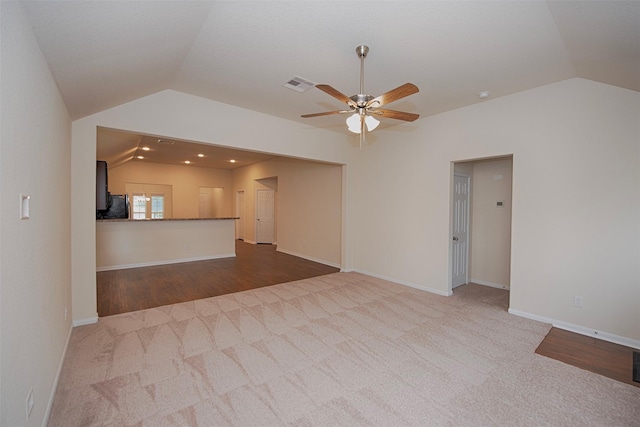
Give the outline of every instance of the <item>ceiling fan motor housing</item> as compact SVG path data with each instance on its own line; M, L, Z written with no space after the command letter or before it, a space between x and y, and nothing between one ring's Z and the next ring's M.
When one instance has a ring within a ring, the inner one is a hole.
M367 55L369 50L369 47L365 45L361 45L356 48L356 52L357 52L359 58L366 58Z
M355 102L359 109L360 108L364 108L368 102L374 98L373 96L364 94L358 94L350 97L351 100Z

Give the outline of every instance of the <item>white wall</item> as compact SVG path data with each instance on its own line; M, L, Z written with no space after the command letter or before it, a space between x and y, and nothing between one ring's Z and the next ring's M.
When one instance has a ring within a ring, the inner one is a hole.
M72 125L72 193L86 195L86 197L72 199L72 210L74 214L72 225L72 275L74 318L75 325L95 321L97 317L96 305L95 212L95 182L96 130L98 126L186 140L322 161L347 164L359 152L350 136L324 130L227 105L170 90L166 90L75 121ZM348 219L348 206L341 214ZM351 240L344 238L342 243L347 246ZM349 252L343 248L342 254Z
M581 79L572 79L419 120L414 131L389 131L363 152L353 204L357 207L356 239L354 263L361 270L441 293L450 291L450 198L453 169L450 162L513 154L513 201L511 283L511 310L520 314L533 315L632 340L634 345L640 345L640 183L640 93ZM573 295L584 297L585 308L573 307Z
M71 123L68 113L18 2L0 2L1 55L0 112L0 280L0 385L0 426L42 425L71 328L70 201L70 157ZM19 193L30 195L30 220L19 220ZM26 418L26 400L29 389L33 389L34 405L28 422ZM65 320L65 308L69 308L69 320Z

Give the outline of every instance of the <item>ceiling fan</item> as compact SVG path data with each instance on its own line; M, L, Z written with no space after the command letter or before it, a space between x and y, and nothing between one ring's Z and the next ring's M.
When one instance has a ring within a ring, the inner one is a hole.
M378 126L379 122L374 116L379 116L412 122L418 118L418 114L379 108L382 106L418 92L418 87L410 83L406 83L377 97L365 94L364 89L364 62L369 50L368 46L360 45L355 49L361 62L360 73L360 93L349 97L327 84L319 84L315 86L331 96L348 105L349 109L301 115L306 118L337 114L354 113L346 121L349 131L360 134L360 148L365 139L365 129L370 132Z

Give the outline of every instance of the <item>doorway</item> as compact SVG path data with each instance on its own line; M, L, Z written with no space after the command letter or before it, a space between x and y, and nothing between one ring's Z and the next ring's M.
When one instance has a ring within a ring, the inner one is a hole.
M235 230L235 239L244 241L245 237L245 194L244 190L240 190L236 192L235 216L238 218L235 221L236 225Z
M511 219L513 159L510 155L498 157L472 160L454 163L451 196L450 235L450 290L464 283L472 283L510 290L511 238Z
M199 187L199 218L215 218L220 217L223 211L224 189L219 187Z

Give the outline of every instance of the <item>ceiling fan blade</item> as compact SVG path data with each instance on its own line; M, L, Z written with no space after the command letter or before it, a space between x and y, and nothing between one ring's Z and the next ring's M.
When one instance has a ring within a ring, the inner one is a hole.
M398 111L385 109L377 109L373 110L368 110L368 113L383 116L383 117L412 122L419 118L419 114Z
M413 84L409 83L405 83L405 84L394 89L371 100L367 102L366 106L375 108L395 101L405 97L416 93L419 91L418 87Z
M323 116L329 115L340 114L349 113L353 111L351 110L341 110L339 111L330 111L326 112L316 113L301 115L302 118L307 118Z
M335 89L329 85L323 84L319 84L315 87L321 90L333 97L355 108L357 106L354 101L353 101L347 96Z

